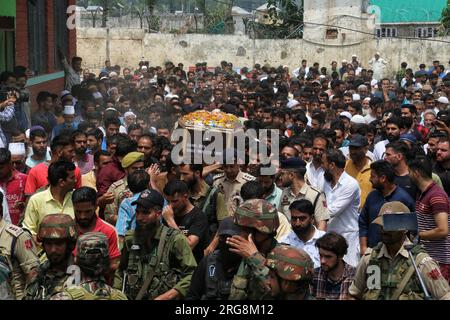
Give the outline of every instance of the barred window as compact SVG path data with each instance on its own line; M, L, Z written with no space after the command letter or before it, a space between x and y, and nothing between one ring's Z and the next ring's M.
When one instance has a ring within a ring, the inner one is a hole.
M46 12L45 8L46 2L45 0L35 0L33 1L28 1L28 30L29 38L28 36L29 54L29 68L34 71L36 75L42 74L47 71L47 48L46 19Z
M58 58L57 48L58 50L58 46L67 57L68 55L68 38L69 34L67 26L67 0L59 0L54 2L54 44L55 42L54 51L54 66L56 70L62 70L63 66Z

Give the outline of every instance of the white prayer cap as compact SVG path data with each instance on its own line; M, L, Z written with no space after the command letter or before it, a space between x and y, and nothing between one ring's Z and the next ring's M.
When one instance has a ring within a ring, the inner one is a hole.
M113 71L109 73L109 77L112 77L117 76L119 75L115 72Z
M73 115L75 114L75 110L73 105L66 105L64 108L64 114L67 115Z
M64 90L60 92L60 98L62 98L68 95L71 95L71 92L68 90Z
M442 96L437 99L435 100L438 102L444 104L449 104L449 101L447 97Z
M131 117L136 118L136 116L133 112L129 111L124 113L124 118Z
M291 100L287 103L287 107L290 108L291 108L299 104L299 102L297 100L293 99Z
M371 82L371 86L373 87L377 85L378 83L379 82L375 79L374 78Z
M358 55L354 54L353 53L352 58L355 57L357 58L357 56Z
M342 63L348 63L347 60L344 59L343 61L342 59Z
M344 111L340 113L339 116L341 117L345 117L349 120L353 119L352 118L352 116L348 111Z
M149 68L145 65L144 65L140 68L143 70L147 70Z
M353 97L353 101L360 101L361 99L360 95L358 94L353 94L352 99Z
M351 122L357 124L366 124L366 122L363 116L359 115L355 115L351 118Z
M26 155L25 144L23 143L10 143L8 147L8 148L11 153L11 155Z

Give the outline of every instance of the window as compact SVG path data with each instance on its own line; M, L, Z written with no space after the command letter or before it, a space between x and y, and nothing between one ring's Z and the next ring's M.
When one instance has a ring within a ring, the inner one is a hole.
M10 17L0 17L0 72L7 70L13 70L14 64L14 54L15 50L14 43L15 36L14 31L15 23L14 18Z
M417 28L416 28L414 32L414 36L417 38L425 38L434 37L438 36L438 29L434 27L428 27L424 28L421 27Z
M326 39L337 39L338 37L338 30L336 29L327 29L326 32Z
M384 27L376 29L376 36L379 38L387 38L396 37L397 35L397 28L387 27Z
M56 70L62 70L63 68L58 56L57 50L58 46L67 57L68 53L68 38L69 34L67 26L67 0L59 0L54 2L54 41L55 45L54 50L54 66Z
M47 47L46 22L45 0L37 0L33 1L28 1L28 33L29 55L29 68L34 71L36 75L37 75L47 72Z

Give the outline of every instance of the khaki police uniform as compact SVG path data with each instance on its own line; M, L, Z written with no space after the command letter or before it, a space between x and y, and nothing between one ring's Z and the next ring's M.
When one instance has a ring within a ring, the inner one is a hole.
M22 299L25 293L25 287L27 275L35 276L39 265L39 261L35 244L30 235L21 228L6 222L2 219L0 219L0 253L7 259L12 271L12 286L17 300Z
M228 179L225 174L220 174L214 177L213 186L217 188L222 195L223 193L226 204L228 213L229 216L233 215L237 207L241 203L238 203L237 197L240 197L240 191L243 184L249 181L255 180L256 178L250 174L239 171L239 172L235 179L233 180Z
M114 201L110 204L106 205L105 210L105 220L112 225L116 224L112 217L114 216L118 217L118 211L121 203L125 198L129 198L133 195L128 187L127 177L119 180L113 183L109 188L107 192L111 192L114 196Z
M381 243L378 248L379 250L374 253L374 249L368 248L358 264L353 282L349 288L349 293L356 298L369 300L382 299L389 300L394 299L396 289L403 286L405 289L401 292L397 293L397 300L412 300L423 299L423 293L418 283L417 276L411 271L411 275L407 284L402 285L402 280L409 277L405 276L409 271L401 264L406 264L409 257L408 252L404 247L405 244L412 244L407 238L401 248L395 257L390 256L385 245ZM442 300L450 300L450 287L448 283L441 273L438 265L424 250L420 250L415 256L415 260L419 271L432 298ZM374 260L391 268L398 271L394 274L388 270L384 270L374 271ZM376 281L377 273L379 274L378 281ZM378 282L378 290L376 285Z
M279 206L279 211L283 213L288 219L290 222L291 218L289 207L291 203L297 200L305 199L310 201L315 206L314 211L314 215L315 221L325 221L330 219L330 214L327 208L326 200L324 194L320 190L305 183L300 190L298 195L295 195L292 191L291 186L283 190Z

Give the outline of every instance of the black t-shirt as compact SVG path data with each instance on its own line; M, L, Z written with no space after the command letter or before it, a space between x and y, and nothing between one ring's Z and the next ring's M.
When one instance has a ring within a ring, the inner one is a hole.
M198 264L203 257L203 252L207 245L207 237L208 223L206 215L198 208L194 207L189 213L181 217L175 217L175 221L178 226L183 233L187 236L192 235L199 237L199 242L193 250L193 254Z
M407 191L414 201L417 199L417 195L419 191L417 187L413 184L408 174L404 176L395 176L395 181L394 179L395 184L396 184L401 187L406 191Z
M434 167L434 170L433 170L439 177L440 178L445 191L450 198L450 169L446 169L441 165L442 164L437 162Z

